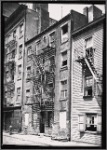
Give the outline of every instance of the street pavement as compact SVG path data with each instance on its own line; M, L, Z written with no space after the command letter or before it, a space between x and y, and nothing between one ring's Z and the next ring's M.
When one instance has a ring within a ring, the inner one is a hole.
M52 140L51 137L47 137L43 135L40 136L36 135L29 135L19 134L15 134L9 135L9 133L5 133L4 131L3 136L3 145L22 145L26 146L27 145L31 145L32 147L32 145L36 146L34 145L39 146L68 146L73 147L71 146L76 147L74 146L79 147L77 146L82 147L93 147L97 146L97 145L85 143L76 142L72 141L72 142L70 141L66 142L68 141L64 142L60 141Z

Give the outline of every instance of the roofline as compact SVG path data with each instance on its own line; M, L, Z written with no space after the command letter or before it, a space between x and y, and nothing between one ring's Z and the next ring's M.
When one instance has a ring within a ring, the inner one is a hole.
M17 15L19 10L22 11L24 10L22 9L27 9L27 6L23 5L19 5L18 7L10 16L6 21L5 23L7 27L8 25L8 24L15 15Z
M31 39L25 42L26 45L30 43L31 42L32 42L40 37L53 28L57 26L61 23L66 20L71 16L71 11L70 13L61 19L50 26L48 27L39 34L35 36Z
M79 33L82 32L88 28L98 23L99 23L106 18L105 15L104 13L104 15L97 19L91 22L84 26L83 26L76 30L72 32L72 36L74 36Z

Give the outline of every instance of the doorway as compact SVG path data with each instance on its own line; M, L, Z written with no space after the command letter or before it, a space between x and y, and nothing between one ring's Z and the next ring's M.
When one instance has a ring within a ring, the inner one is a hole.
M40 114L40 133L44 133L45 131L45 126L44 128L45 124L45 114L46 113L42 112Z

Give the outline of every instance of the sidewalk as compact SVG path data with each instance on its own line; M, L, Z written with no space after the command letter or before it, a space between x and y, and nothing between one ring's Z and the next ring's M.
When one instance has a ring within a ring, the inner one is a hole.
M42 136L32 135L17 134L15 134L9 135L9 133L5 133L4 131L3 136L19 139L25 141L27 141L37 143L41 143L42 145L45 144L43 145L54 146L71 146L76 147L74 146L78 147L76 146L80 147L78 146L85 147L93 147L97 146L97 145L85 143L76 142L72 141L71 143L71 141L65 142L53 140L52 141L51 137L47 137L43 135Z

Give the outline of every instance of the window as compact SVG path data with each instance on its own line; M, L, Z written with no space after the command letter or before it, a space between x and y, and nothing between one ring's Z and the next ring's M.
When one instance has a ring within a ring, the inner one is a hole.
M94 115L90 114L86 114L86 130L89 131L97 131L97 115L93 114Z
M16 38L16 30L14 30L13 33L13 38Z
M23 48L22 43L19 47L19 59L22 58L22 46Z
M83 77L85 77L84 82L84 96L88 96L86 97L91 96L93 95L93 75L92 77L91 73L88 68L87 68L85 72L85 76Z
M63 81L61 81L61 99L67 98L67 80Z
M31 75L31 66L27 67L27 77L28 79Z
M49 61L50 59L50 71L54 71L55 67L55 57L53 56L51 57L50 57Z
M55 32L54 32L50 34L50 45L51 47L55 47Z
M86 56L89 61L90 62L94 63L94 54L93 43L93 39L94 38L90 37L86 39L85 42L85 46L86 52L85 50Z
M85 40L85 45L86 49L91 48L89 47L93 47L93 41L92 37L90 37Z
M31 55L32 53L32 46L29 46L27 50L27 55Z
M30 89L27 89L26 92L26 102L28 103L30 100Z
M6 71L6 78L9 78L9 71Z
M17 102L21 102L21 88L19 86L17 89Z
M60 128L66 128L66 111L62 111L64 112L60 112L59 119Z
M32 46L29 46L27 50L27 61L30 61L31 59L30 55L32 54Z
M67 41L68 39L68 24L64 25L61 29L61 42L63 43Z
M79 131L82 132L88 131L101 133L101 114L89 113L85 113L87 114L80 114L79 117Z
M67 51L66 51L62 53L62 67L67 66Z
M21 78L21 65L19 65L18 68L18 78Z
M13 50L12 53L12 57L14 60L15 56L15 50Z
M19 33L20 37L22 37L23 33L23 23L20 24Z

